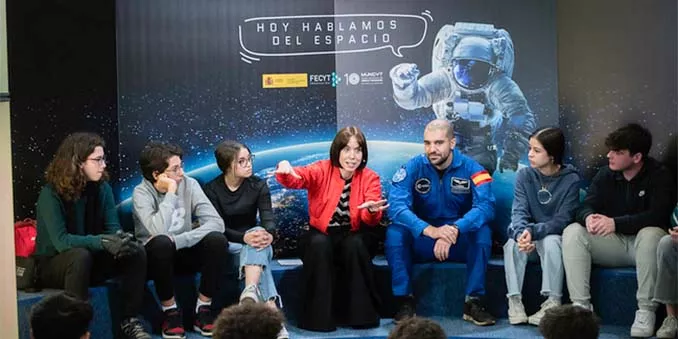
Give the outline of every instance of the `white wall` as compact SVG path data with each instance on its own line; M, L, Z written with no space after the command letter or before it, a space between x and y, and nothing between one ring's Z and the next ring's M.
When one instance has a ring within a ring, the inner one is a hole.
M0 102L0 287L0 323L3 338L18 338L17 299L15 272L13 221L12 167L10 125L10 108L9 101ZM0 93L8 93L8 86L7 45L5 0L0 0Z

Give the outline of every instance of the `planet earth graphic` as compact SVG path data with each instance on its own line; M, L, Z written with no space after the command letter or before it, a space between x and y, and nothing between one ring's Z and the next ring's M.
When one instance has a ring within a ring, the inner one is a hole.
M273 173L276 165L283 160L287 160L294 166L304 166L316 161L329 158L330 142L319 142L278 148L256 152L253 167L254 175L266 180L270 188L273 207L279 234L275 247L276 257L296 257L297 238L309 224L307 194L305 190L287 189L278 183ZM383 196L387 198L392 176L396 171L411 158L423 152L423 144L392 141L368 141L369 158L367 166L377 172L381 178ZM510 220L510 213L513 196L513 184L515 177L515 173L511 171L500 173L496 171L493 176L493 189L496 199L496 214L492 227L503 235ZM210 181L221 173L215 163L191 171L186 174L203 184ZM133 228L131 216L131 199L126 199L120 205L121 221L126 229Z

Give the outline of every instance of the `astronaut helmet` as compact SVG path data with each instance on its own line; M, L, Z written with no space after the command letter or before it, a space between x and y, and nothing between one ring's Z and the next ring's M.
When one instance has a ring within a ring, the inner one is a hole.
M490 40L477 36L468 36L461 39L455 47L452 53L452 57L451 72L456 83L463 89L470 92L475 92L483 90L486 85L491 81L492 77L497 70L495 54Z

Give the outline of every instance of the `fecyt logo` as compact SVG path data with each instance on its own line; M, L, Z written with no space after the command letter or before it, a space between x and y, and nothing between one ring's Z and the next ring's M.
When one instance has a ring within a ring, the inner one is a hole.
M321 74L309 74L308 80L309 86L318 85L330 85L335 88L341 82L341 78L334 72L329 73Z

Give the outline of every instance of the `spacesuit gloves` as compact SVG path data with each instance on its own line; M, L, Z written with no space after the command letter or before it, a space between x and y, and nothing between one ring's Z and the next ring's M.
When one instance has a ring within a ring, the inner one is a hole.
M528 144L527 138L523 136L517 132L509 132L505 140L503 145L504 151L499 163L499 169L502 174L505 170L509 170L516 171L518 168L518 163L520 159L522 154L526 151L526 147Z
M503 173L505 169L506 170L516 171L518 167L519 156L512 152L507 152L505 151L500 159L499 167L500 171L500 173Z
M395 66L390 70L389 74L391 78L393 85L399 89L403 89L408 86L417 81L417 79L420 73L416 64L410 63L402 63Z

